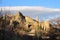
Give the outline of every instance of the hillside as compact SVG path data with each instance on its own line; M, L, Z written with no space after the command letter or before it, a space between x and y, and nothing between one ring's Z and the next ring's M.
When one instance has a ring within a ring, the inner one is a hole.
M56 31L57 28L55 28L56 25L52 25L53 22L50 21L49 20L45 20L46 21L41 22L31 18L29 16L25 16L21 12L17 12L15 14L11 14L8 12L8 13L5 13L4 17L3 15L0 16L0 40L9 40L10 39L10 40L20 40L21 39L21 40L26 40L27 39L27 40L33 39L33 37L42 37L42 36L54 36L56 32L58 31L58 33L59 33L60 29L59 29ZM60 34L57 34L60 35ZM24 38L24 37L26 37ZM60 26L59 27L60 27ZM59 30L59 31L58 30ZM30 38L30 39L29 38Z

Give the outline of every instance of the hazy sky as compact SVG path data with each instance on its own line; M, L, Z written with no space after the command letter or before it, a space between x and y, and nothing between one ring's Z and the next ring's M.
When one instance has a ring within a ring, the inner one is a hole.
M50 18L53 18L59 16L60 15L60 0L0 0L0 7L5 7L6 6L6 7L11 7L12 6L12 7L20 6L17 9L20 10L24 15L28 15L28 16L35 18L36 16L39 16L39 18L44 20L44 19L50 19ZM6 8L9 9L9 8ZM21 7L22 6L22 7ZM13 8L12 8L13 9ZM15 8L14 8L15 9ZM23 9L23 10L22 10Z

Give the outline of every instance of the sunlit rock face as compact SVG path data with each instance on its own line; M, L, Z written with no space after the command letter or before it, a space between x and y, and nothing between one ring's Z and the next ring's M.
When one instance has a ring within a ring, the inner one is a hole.
M26 35L31 36L37 36L35 35L39 36L43 36L46 35L44 36L48 35L53 34L57 31L55 31L56 27L54 30L54 26L57 27L59 27L54 25L50 26L51 25L49 20L44 21L40 22L38 19L38 17L36 20L31 18L32 17L26 16L25 16L20 12L16 12L14 15L10 13L6 13L3 17L3 15L0 16L0 31L3 30L3 34L6 30L7 33L4 33L7 35L8 33L8 37L9 36L13 35L11 36L17 35L22 36Z
M15 20L19 20L18 19L21 21L25 21L25 18L21 12L17 12L15 16Z
M26 30L25 27L25 17L21 14L23 13L18 12L17 11L15 15L8 13L1 17L0 18L1 23L0 21L0 26L1 28L0 29L2 29L6 31L14 31L16 34L18 31L18 34L20 30Z
M45 29L45 31L49 31L50 29L50 24L48 20L47 19L44 23Z
M10 21L11 25L14 21L17 21L18 22L20 26L24 26L22 25L25 21L25 17L21 14L23 13L17 12L14 16L13 14L14 18L13 16L12 19Z
M14 31L15 33L20 35L21 34L22 35L22 34L27 34L28 33L28 35L31 35L32 36L32 34L35 36L35 32L40 30L41 27L43 29L43 31L45 31L48 32L50 28L49 26L49 21L40 22L39 20L35 20L35 19L30 18L31 17L25 16L21 12L17 12L13 15L13 14L7 13L7 14L5 14L6 15L0 18L1 22L0 22L0 27L2 27L2 24L5 26L4 28L5 28L6 31L11 31L11 30ZM31 33L33 33L31 34Z
M47 20L43 22L42 21L41 25L44 31L48 32L50 29L50 24L48 20Z
M35 34L35 29L39 26L39 22L27 16L25 16L26 24L26 26L28 29L29 30L31 31L27 32L32 34L28 34L32 36Z
M27 27L32 28L34 29L34 28L37 24L39 22L27 16L25 16L25 20L26 20ZM29 26L30 24L30 27Z
M23 13L18 12L14 15L13 15L12 19L10 21L10 26L13 26L13 31L14 31L19 34L20 34L21 29L22 31L22 32L26 33L22 30L27 30L25 24L25 17L21 14Z

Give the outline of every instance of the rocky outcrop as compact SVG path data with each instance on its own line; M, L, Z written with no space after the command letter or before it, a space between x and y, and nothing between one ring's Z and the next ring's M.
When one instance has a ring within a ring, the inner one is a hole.
M35 31L39 29L40 31L40 27L44 28L42 29L46 31L49 29L49 22L48 21L42 22L40 22L31 18L27 16L25 16L20 12L16 12L16 14L12 15L14 14L5 14L4 18L3 16L1 23L2 21L2 24L6 27L4 27L6 31L11 31L11 30L15 32L16 34L20 34L21 32L21 31L25 34L34 32L32 33L35 34ZM34 30L34 31L33 32L33 30Z
M21 35L19 36L25 35L34 36L39 35L37 36L41 35L40 36L45 34L48 35L48 33L49 33L51 29L50 25L50 21L48 20L41 22L40 22L37 20L30 18L32 17L25 16L20 12L16 12L16 14L12 15L14 14L5 14L5 16L1 16L0 19L0 30L3 30L11 32L17 35ZM52 30L54 31L53 28Z
M0 31L2 31L2 33L6 36L8 34L10 37L10 35L17 36L17 35L20 36L28 35L29 36L38 36L49 35L51 32L52 34L51 29L52 29L54 33L55 31L55 29L54 31L51 25L49 20L48 20L41 22L38 20L32 19L31 17L25 16L20 12L16 12L16 14L5 14L4 16L0 16ZM6 35L6 33L4 34L4 32L8 32L7 33Z

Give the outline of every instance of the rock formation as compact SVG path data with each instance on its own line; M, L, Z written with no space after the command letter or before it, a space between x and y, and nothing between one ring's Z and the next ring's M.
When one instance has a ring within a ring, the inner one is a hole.
M38 16L36 17L36 20L35 19L33 19L31 17L28 16L25 16L21 12L17 12L15 10L16 14L13 15L13 14L12 15L10 11L7 10L4 10L4 9L3 10L2 9L0 10L0 40L21 40L22 39L23 40L23 38L24 38L24 40L28 40L28 39L26 39L26 35L27 35L27 38L28 38L28 36L34 36L34 37L37 36L37 37L42 37L42 36L45 36L48 35L52 37L52 34L55 37L56 34L58 34L60 36L60 30L59 29L60 29L60 17L59 18L55 19L53 21L52 23L53 23L53 25L50 22L49 20L43 21L41 22L41 21L39 21ZM2 14L4 14L3 16ZM55 21L55 23L53 23ZM14 11L13 11L14 14ZM5 11L7 11L5 12ZM56 32L58 32L56 33ZM23 36L23 38L22 37ZM9 9L9 8L8 8ZM4 10L4 11L3 10ZM57 22L57 23L56 23ZM25 36L25 37L24 37ZM29 40L30 40L30 39Z
M24 15L20 12L16 12L16 14L15 15L11 14L5 14L4 18L3 16L4 20L3 18L5 25L4 23L5 27L6 25L5 30L12 30L18 32L16 33L20 33L21 30L26 32L30 33L34 32L32 33L35 34L35 30L38 30L38 28L42 27L46 32L49 28L49 23L50 22L46 21L42 23L37 20L35 20L27 16L22 16ZM3 23L2 22L2 24L3 24ZM33 30L34 30L34 31L33 32Z
M45 33L48 35L47 33L49 33L51 27L50 26L50 22L48 20L41 22L38 20L33 19L27 16L25 16L20 12L16 12L16 14L12 15L14 14L5 14L4 16L0 16L0 30L5 30L3 31L11 32L13 35L13 33L17 35L21 35L19 36L23 35L36 36L37 33L38 36L41 35L41 31L43 35ZM8 34L9 34L9 33L8 32Z

